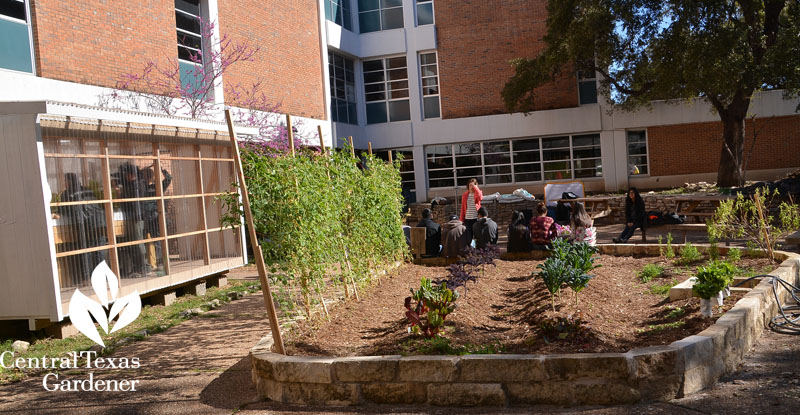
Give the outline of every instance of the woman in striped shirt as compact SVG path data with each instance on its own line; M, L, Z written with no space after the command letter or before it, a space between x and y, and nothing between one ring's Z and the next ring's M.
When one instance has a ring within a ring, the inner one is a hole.
M472 238L472 225L477 221L477 211L481 208L482 192L479 188L477 179L473 178L468 181L468 190L464 192L462 196L460 218L466 227L466 231L469 235L470 241Z

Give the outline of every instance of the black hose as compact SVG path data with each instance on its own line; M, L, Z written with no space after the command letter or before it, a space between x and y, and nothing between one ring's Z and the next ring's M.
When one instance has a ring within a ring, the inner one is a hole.
M734 285L736 287L758 278L770 278L773 290L773 295L779 310L779 314L772 318L769 324L770 329L778 333L785 334L792 334L796 335L800 334L800 299L796 294L800 292L800 288L793 285L778 277L766 274L761 274L749 278ZM795 301L795 305L783 305L778 296L778 291L780 286L786 289Z

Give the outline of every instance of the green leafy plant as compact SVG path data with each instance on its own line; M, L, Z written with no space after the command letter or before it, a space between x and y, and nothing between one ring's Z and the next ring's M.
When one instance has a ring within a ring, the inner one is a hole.
M775 262L774 251L777 247L778 241L800 228L800 207L792 202L783 201L778 205L775 200L779 195L778 191L771 192L767 190L757 189L753 195L746 197L740 193L735 199L722 201L709 222L708 227L709 236L717 239L722 238L739 239L744 238L767 253L771 262ZM768 209L777 204L777 209ZM753 250L748 245L748 252Z
M709 246L707 250L707 254L708 254L710 260L716 260L718 259L720 255L718 246L717 241L714 237L709 237Z
M721 263L713 263L703 267L699 267L695 276L696 280L692 289L693 293L700 298L707 300L717 295L723 289L727 286L732 279L732 273L726 263Z
M653 278L657 278L663 275L665 271L664 267L656 264L646 264L638 274L638 277L641 282L644 283L650 282Z
M680 252L680 256L679 263L686 265L694 263L702 259L702 256L698 249L689 242L685 242L687 243L681 248Z
M758 250L758 246L755 242L751 241L747 241L746 244L745 251L745 255L748 257L753 258L757 258L761 256L760 252Z
M659 256L662 258L666 257L665 256L665 250L663 244L662 246L662 241L663 239L661 235L660 234L657 238L658 245L659 251Z
M675 258L675 252L672 244L673 238L671 234L672 233L668 233L666 237L666 247L664 257L667 259L671 259Z
M571 268L565 275L565 283L573 290L574 294L575 304L577 308L579 302L578 298L578 294L587 286L589 282L593 277L584 273L580 269Z
M501 344L497 343L482 345L467 344L460 346L452 344L451 340L446 337L439 336L435 337L419 339L412 339L406 342L401 345L402 354L407 355L411 354L420 355L455 355L478 354L497 354L502 352L503 348Z
M734 263L738 262L740 261L742 256L742 252L740 249L736 248L730 248L728 251L726 256L728 260Z
M566 317L560 317L544 319L539 322L539 326L542 332L545 342L563 341L571 343L584 343L588 342L591 332L590 328L587 322L579 317L575 317L569 315Z
M682 317L686 312L684 308L680 307L673 307L675 308L669 307L670 310L667 316L668 319L672 319Z
M662 296L667 296L669 292L670 288L671 288L679 283L676 279L672 279L669 283L665 284L655 284L651 285L648 291L650 294Z
M427 337L434 337L438 335L444 323L447 316L455 310L456 306L455 302L458 298L458 293L446 287L446 284L435 284L429 279L422 277L420 287L417 291L410 289L412 295L405 299L406 316L411 324L411 328L416 332L420 332ZM416 305L412 305L412 300L416 301Z
M559 292L561 287L566 281L566 276L569 271L569 266L566 261L554 256L552 256L536 267L540 270L536 275L536 277L542 280L551 297L551 303L553 311L555 312L555 295Z

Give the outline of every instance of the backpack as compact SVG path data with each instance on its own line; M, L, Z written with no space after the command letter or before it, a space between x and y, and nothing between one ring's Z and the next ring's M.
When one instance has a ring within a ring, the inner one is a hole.
M664 216L661 212L657 211L649 211L646 215L647 220L647 224L652 226L656 226L664 224Z
M666 224L683 224L685 221L685 217L680 216L675 213L667 213L667 214L663 216L663 223Z

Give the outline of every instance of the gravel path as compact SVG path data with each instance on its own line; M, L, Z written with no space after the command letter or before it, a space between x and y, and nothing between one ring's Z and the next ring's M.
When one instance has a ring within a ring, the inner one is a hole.
M702 413L751 414L799 413L800 409L800 337L766 332L754 350L750 352L741 370L723 380L715 387L686 398L666 403L604 408L510 408L499 410L476 409L404 408L369 407L336 409L295 407L260 401L251 383L248 350L270 330L260 295L250 295L241 300L233 302L141 341L119 348L113 357L140 357L141 368L133 370L95 370L95 379L140 379L136 392L48 392L43 389L41 374L24 381L0 387L0 413L39 414L283 414L374 414L388 413L475 414L489 413L508 414L539 413L590 414L694 414ZM61 378L84 379L89 375L84 369L60 374ZM255 279L252 270L233 272L231 277Z

